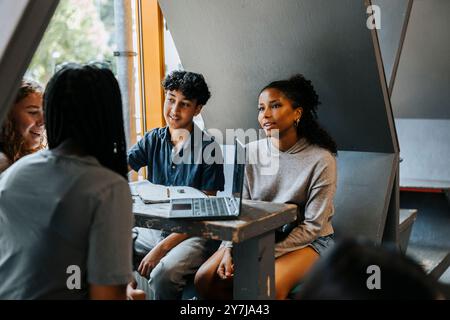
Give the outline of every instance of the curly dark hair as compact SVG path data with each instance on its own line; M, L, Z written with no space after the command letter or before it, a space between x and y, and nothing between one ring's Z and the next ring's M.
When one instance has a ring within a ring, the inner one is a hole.
M162 83L162 85L166 91L173 90L177 90L181 91L186 98L190 100L196 100L198 105L205 105L211 96L210 92L203 76L203 75L191 72L183 71L174 71L167 76Z
M24 156L45 148L44 135L42 138L40 145L34 149L28 149L25 147L24 140L17 127L18 126L13 119L13 111L16 105L31 94L36 93L42 95L44 90L40 84L30 79L23 79L19 90L14 101L14 105L9 112L4 123L0 128L0 151L5 154L11 164L12 164Z
M262 89L260 93L267 89L273 88L278 90L284 94L291 101L294 109L302 107L303 111L301 119L297 129L299 137L305 137L309 143L317 145L328 150L333 154L337 154L337 146L334 140L319 124L317 120L317 109L320 102L317 94L310 80L308 80L301 74L297 74L286 80L274 81Z

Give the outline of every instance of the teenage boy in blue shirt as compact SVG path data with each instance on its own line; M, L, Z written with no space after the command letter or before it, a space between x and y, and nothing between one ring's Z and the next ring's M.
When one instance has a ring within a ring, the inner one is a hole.
M219 145L205 132L199 129L193 122L194 116L198 115L210 97L209 89L202 75L197 73L182 71L175 71L168 75L163 82L165 92L164 115L167 126L162 128L157 128L147 132L141 140L128 151L128 161L130 168L136 171L143 167L147 166L148 180L153 183L169 186L189 186L199 189L209 195L214 195L219 191L223 191L224 185L223 160ZM186 282L186 278L194 274L218 243L197 237L190 237L185 234L174 233L166 234L152 229L137 228L138 236L135 242L135 250L138 255L144 256L137 268L139 274L148 279L149 288L154 299L179 299Z

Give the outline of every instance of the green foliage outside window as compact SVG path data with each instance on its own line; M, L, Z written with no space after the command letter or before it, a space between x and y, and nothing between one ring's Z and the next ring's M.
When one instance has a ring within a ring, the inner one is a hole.
M41 43L34 57L26 75L45 85L53 74L57 66L65 62L71 62L84 63L95 60L113 62L113 53L115 49L114 42L114 0L61 0L61 1L52 19Z

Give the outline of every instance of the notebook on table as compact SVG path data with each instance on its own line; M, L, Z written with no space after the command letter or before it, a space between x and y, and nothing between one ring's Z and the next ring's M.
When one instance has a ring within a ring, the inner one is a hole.
M129 183L132 196L138 196L145 204L166 203L170 202L172 199L193 198L207 198L207 196L201 191L191 187L185 186L172 186L168 187L163 185L154 184L145 179L141 181Z

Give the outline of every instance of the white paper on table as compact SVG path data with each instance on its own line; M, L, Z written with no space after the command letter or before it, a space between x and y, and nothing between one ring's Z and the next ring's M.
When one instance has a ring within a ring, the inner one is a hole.
M132 195L140 197L144 203L161 203L170 202L171 199L198 198L206 198L207 196L201 191L191 187L185 186L173 186L169 187L162 185L155 184L151 183L147 180L141 180L143 181L133 182L129 184Z

